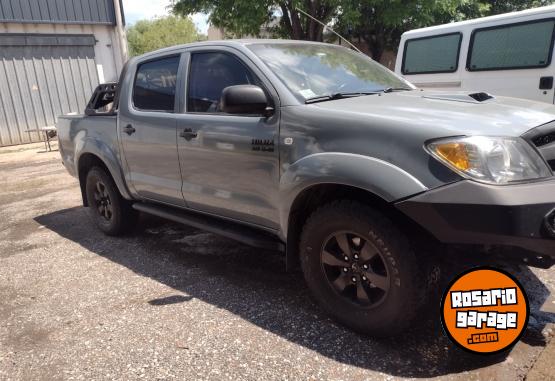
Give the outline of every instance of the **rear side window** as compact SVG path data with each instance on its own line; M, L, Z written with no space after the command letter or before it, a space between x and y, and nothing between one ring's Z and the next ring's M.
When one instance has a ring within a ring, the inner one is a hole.
M475 30L472 36L467 67L470 71L520 69L545 67L550 64L553 44L553 35L555 20L542 20L531 22L507 25Z
M457 71L460 47L462 35L461 33L453 33L449 34L407 40L405 45L402 68L402 74L420 74L443 73L449 73Z
M133 91L133 103L136 109L146 111L153 111L174 112L177 74L179 65L179 56L174 56L144 63L139 65L137 71Z
M206 113L216 113L220 112L219 107L220 100L223 90L229 86L254 84L258 84L256 78L246 66L237 58L230 54L217 52L193 53L189 78L187 112Z

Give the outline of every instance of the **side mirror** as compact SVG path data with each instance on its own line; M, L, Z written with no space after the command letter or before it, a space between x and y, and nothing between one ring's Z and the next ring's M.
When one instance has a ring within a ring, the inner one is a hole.
M220 110L229 114L258 115L262 115L268 117L272 115L274 110L268 104L268 100L265 93L262 88L252 85L237 85L227 87L223 90L220 103Z

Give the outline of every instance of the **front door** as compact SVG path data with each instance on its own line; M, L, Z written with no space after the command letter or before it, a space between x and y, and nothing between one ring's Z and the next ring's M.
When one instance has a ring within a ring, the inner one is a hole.
M181 189L181 178L177 148L176 126L177 121L175 112L176 102L176 90L178 86L180 59L179 54L139 63L136 67L136 75L126 77L127 82L122 85L123 89L119 113L119 132L127 168L126 179L138 195L146 199L177 205L184 205ZM135 66L127 68L135 73Z
M278 148L279 118L278 112L269 118L258 115L245 115L241 116L222 113L219 109L219 103L223 89L229 86L245 84L252 84L262 86L271 100L274 96L269 90L269 86L263 84L256 69L247 65L245 59L230 51L198 50L191 52L186 88L186 112L180 114L177 124L178 132L178 148L183 184L183 195L189 207L205 212L212 213L242 221L274 228L278 226L277 200L276 196L279 184L279 152Z

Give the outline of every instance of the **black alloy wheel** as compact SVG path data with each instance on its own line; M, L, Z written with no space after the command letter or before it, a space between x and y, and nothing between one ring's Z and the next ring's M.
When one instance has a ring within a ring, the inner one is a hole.
M321 258L322 268L330 285L338 294L361 307L375 307L386 297L390 287L391 280L381 253L367 237L363 237L353 232L341 231L330 236L326 241L321 251Z
M121 235L132 230L136 224L138 217L138 212L132 208L132 203L122 197L114 181L108 172L102 168L94 167L87 174L85 187L89 213L95 224L101 231L108 235L115 236Z
M111 199L105 184L99 179L97 181L95 186L94 197L96 203L96 207L100 216L102 216L106 221L110 221L112 218L114 213Z
M425 300L425 270L418 261L409 239L393 222L387 215L361 202L350 200L338 200L322 206L313 212L304 225L299 246L300 261L306 282L314 298L325 311L337 321L359 332L378 337L392 336L403 332L415 320L419 308Z

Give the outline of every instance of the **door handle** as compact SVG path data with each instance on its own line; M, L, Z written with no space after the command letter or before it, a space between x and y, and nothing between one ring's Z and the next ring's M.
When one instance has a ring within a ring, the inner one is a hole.
M131 135L136 132L136 129L132 127L133 126L129 124L129 125L126 126L123 131L129 135Z
M179 135L179 136L186 139L186 140L190 140L198 137L198 133L193 131L191 128L185 128Z
M539 87L540 90L550 90L553 88L554 80L553 76L548 76L550 77L542 77L540 78Z

